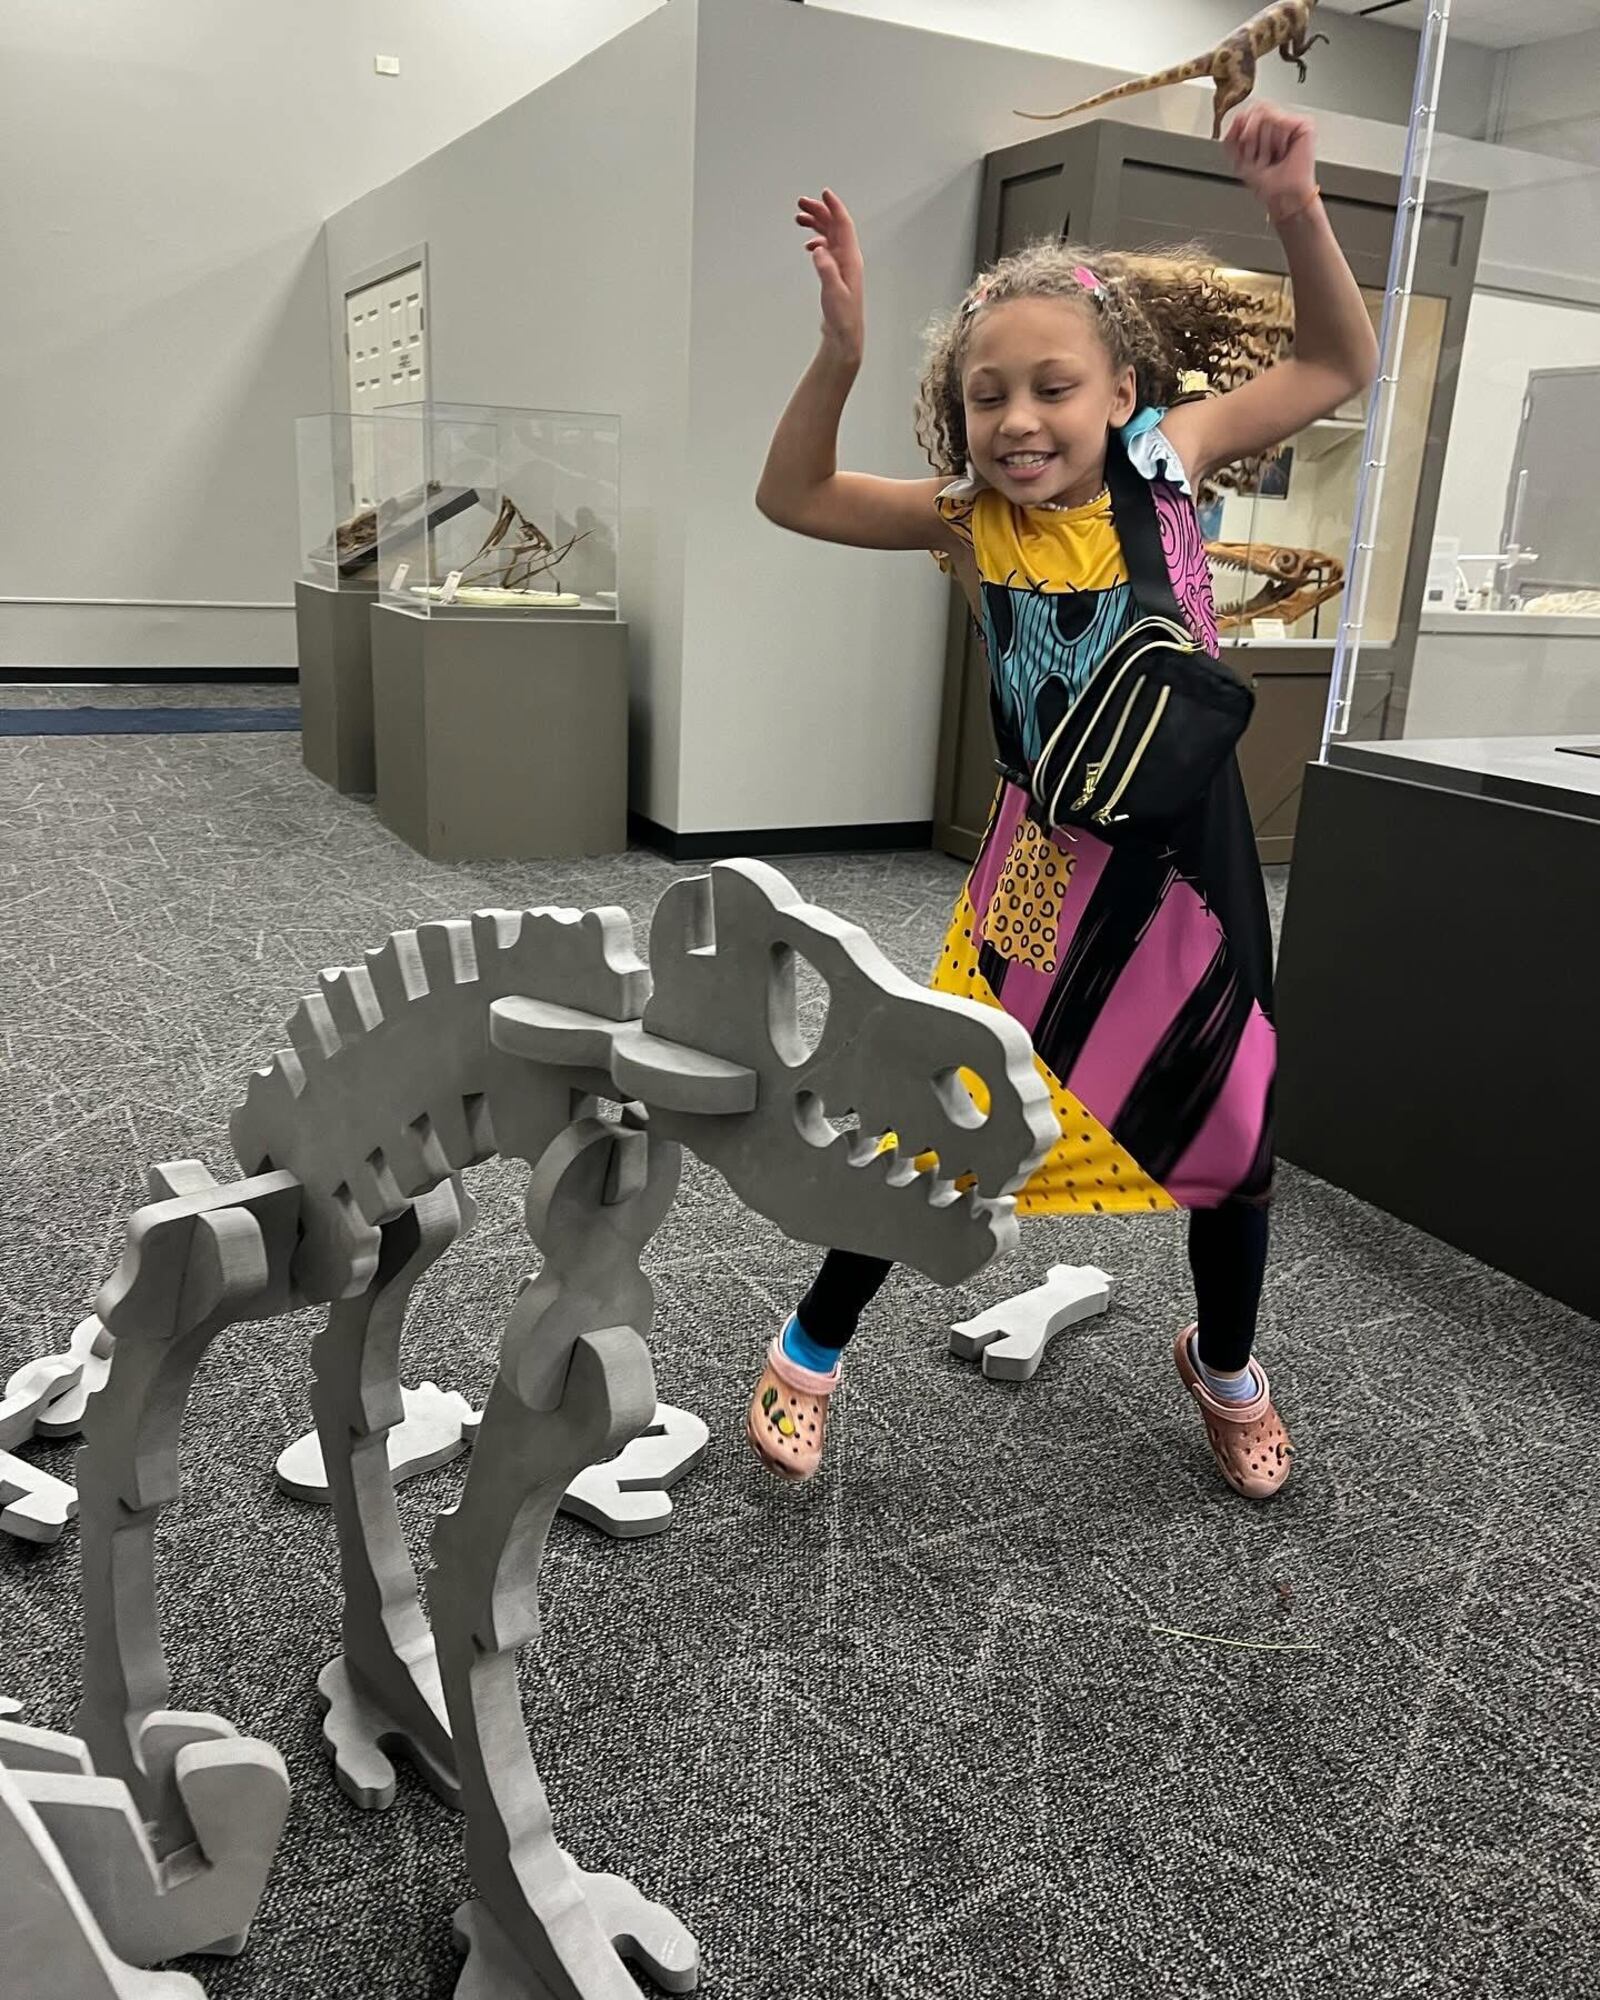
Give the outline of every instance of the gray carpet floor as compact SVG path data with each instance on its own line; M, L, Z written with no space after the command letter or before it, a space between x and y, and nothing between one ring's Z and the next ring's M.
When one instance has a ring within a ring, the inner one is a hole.
M659 1392L709 1421L712 1452L679 1490L673 1532L632 1546L559 1522L545 1573L543 1641L524 1660L525 1707L562 1836L585 1866L618 1869L678 1911L700 1938L710 2000L1001 2000L1001 1996L1576 1996L1600 1994L1600 1586L1596 1573L1600 1355L1594 1325L1292 1169L1284 1172L1260 1347L1300 1453L1281 1500L1253 1508L1221 1486L1169 1358L1189 1301L1179 1221L1031 1222L1018 1260L952 1295L897 1273L851 1356L823 1477L801 1492L773 1487L741 1440L742 1411L763 1342L807 1280L815 1257L745 1211L695 1163L652 1250ZM0 1372L60 1345L113 1265L148 1162L192 1154L227 1175L226 1116L314 976L406 924L498 903L622 904L640 925L677 869L643 851L572 866L433 866L304 774L292 737L209 736L0 742L0 1217ZM459 1822L407 1777L390 1813L360 1815L337 1793L321 1754L312 1683L337 1646L336 1561L327 1514L277 1496L272 1459L307 1423L309 1315L226 1335L199 1380L185 1436L185 1499L163 1522L166 1630L176 1705L215 1709L282 1748L296 1788L286 1839L247 1953L188 1965L220 2000L424 1999L453 1989L449 1912L468 1893ZM480 1225L417 1296L405 1369L484 1396L502 1312L527 1264L516 1177L494 1165L473 1176ZM0 1682L42 1726L70 1724L80 1624L73 1536L45 1551L0 1539ZM1061 1259L1102 1263L1124 1287L1107 1317L1059 1340L1031 1385L998 1385L946 1353L946 1326ZM865 925L894 961L919 976L932 961L962 870L944 856L895 854L782 862L802 893ZM456 1467L402 1490L414 1549L460 1485ZM70 1447L32 1447L39 1464L70 1477Z

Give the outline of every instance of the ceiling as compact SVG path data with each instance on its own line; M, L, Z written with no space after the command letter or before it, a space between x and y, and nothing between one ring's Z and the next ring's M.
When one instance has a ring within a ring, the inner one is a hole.
M1486 46L1507 49L1600 28L1600 0L1451 0L1450 37ZM1420 31L1426 20L1427 0L1404 0L1370 17L1376 21ZM1320 0L1323 7L1338 13L1366 14L1373 0Z

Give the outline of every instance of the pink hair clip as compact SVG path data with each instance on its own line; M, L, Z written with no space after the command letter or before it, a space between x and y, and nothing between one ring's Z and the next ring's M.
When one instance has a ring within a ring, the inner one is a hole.
M1097 275L1086 266L1081 265L1073 269L1072 276L1081 288L1103 303L1105 295L1103 286Z
M988 295L987 286L983 286L966 302L963 308L963 317L969 317L986 303Z

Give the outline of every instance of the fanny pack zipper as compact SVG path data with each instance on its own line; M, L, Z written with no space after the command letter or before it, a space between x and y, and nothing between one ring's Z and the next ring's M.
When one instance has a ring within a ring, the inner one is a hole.
M1199 650L1191 635L1168 620L1152 616L1141 621L1122 637L1126 640L1145 632L1149 635L1132 656L1120 665L1110 684L1103 692L1074 750L1065 762L1061 779L1056 788L1055 801L1059 798L1100 717L1113 699L1121 682L1148 650L1158 645L1168 645L1179 652L1192 653ZM1092 681L1074 702L1058 723L1035 761L1032 791L1037 802L1043 806L1037 775L1054 747L1096 690ZM1090 791L1098 780L1097 770L1091 777ZM1053 818L1055 809L1054 802L1050 810Z
M1111 823L1113 811L1130 784L1148 747L1171 695L1171 688L1162 688L1153 713L1138 744L1125 767L1120 781L1111 795L1093 816L1096 824L1107 825Z
M1147 676L1140 675L1128 697L1114 731L1101 757L1087 766L1085 783L1082 792L1073 802L1070 810L1076 813L1086 809L1103 773L1113 760L1118 746L1140 694L1147 682ZM1061 788L1058 787L1052 810L1058 806ZM1116 796L1120 796L1122 786L1118 785Z

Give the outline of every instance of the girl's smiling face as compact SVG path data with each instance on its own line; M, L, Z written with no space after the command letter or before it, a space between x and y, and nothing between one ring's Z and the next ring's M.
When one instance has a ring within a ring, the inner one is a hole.
M1099 308L1075 298L1034 296L982 307L976 317L961 372L969 455L979 477L1018 505L1081 504L1097 497L1103 485L1107 432L1132 418L1137 402L1134 369L1115 370L1094 319Z

